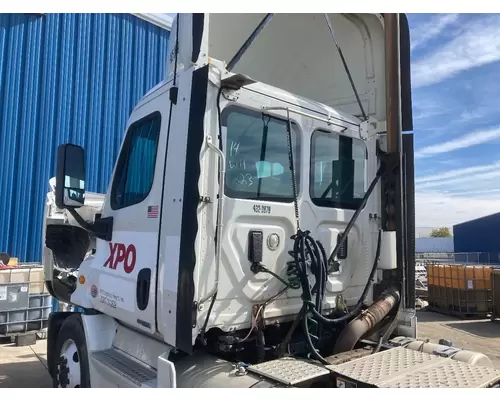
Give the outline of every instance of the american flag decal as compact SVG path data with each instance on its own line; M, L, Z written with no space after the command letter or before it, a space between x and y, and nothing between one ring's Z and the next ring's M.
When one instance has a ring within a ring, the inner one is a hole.
M158 211L159 209L157 205L153 206L148 206L147 213L147 218L158 218Z

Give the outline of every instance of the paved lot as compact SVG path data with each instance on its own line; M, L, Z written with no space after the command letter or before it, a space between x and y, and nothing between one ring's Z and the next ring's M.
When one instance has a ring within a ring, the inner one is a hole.
M417 326L417 336L420 338L429 338L433 342L437 342L440 338L451 340L454 346L461 348L486 354L492 361L495 367L500 369L500 320L491 321L490 319L472 320L462 320L455 317L447 316L433 312L423 311L419 311L417 314L418 321Z
M0 345L0 388L36 388L43 387L47 388L52 387L51 380L46 367L46 340L37 340L36 344L32 346L17 347L13 344L3 342Z
M500 320L492 322L488 319L480 320L463 320L438 314L433 312L422 311L418 313L418 338L428 338L435 342L442 338L451 340L455 346L487 354L499 370L500 368ZM13 343L0 344L0 388L26 387L24 388L47 387L52 386L46 367L46 340L38 340L35 346L16 347Z

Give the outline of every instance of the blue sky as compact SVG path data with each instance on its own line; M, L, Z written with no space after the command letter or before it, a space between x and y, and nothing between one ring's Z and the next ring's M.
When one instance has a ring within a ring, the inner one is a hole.
M416 173L416 226L449 226L459 222L500 211L500 20L499 14L408 14L412 47L412 76Z

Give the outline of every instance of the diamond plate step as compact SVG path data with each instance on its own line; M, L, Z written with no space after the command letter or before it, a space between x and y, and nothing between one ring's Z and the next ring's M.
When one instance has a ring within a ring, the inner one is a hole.
M156 380L157 376L156 371L137 361L135 361L131 358L125 355L122 351L113 348L106 350L92 353L92 357L106 367L114 371L126 379L130 381L139 387L156 387Z
M330 372L323 367L312 364L305 361L287 357L270 361L259 364L249 366L247 370L257 374L274 380L284 384L292 386L313 379L329 374Z
M338 365L329 365L325 367L341 377L342 385L346 384L342 379L344 378L381 388L477 388L488 387L500 380L500 370L471 364L404 348L400 347L384 351L359 359Z

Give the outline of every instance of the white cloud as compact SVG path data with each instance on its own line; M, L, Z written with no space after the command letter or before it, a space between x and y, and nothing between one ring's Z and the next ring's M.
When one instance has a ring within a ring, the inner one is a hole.
M431 85L444 80L464 71L480 66L500 60L500 15L482 18L463 27L461 34L433 52L425 58L415 61L412 65L412 87L421 87Z
M455 224L488 215L500 211L500 160L488 165L481 165L454 169L441 173L416 178L416 226L425 226L436 227L445 226L450 227Z
M426 157L438 154L445 153L489 142L500 137L500 126L486 130L473 132L449 141L425 147L415 152L415 157Z
M498 178L500 178L500 170L491 170L487 172L480 173L458 177L454 179L445 179L438 181L434 181L417 184L417 189L426 189L434 187L441 187L443 191L446 190L463 190L481 190L491 188L491 184L498 185Z
M463 197L452 196L438 191L418 191L415 196L416 202L416 226L431 227L452 226L452 225L498 212L500 211L500 194L486 198L465 196Z
M451 170L441 173L437 174L433 174L428 176L417 177L415 180L416 183L428 182L441 181L450 179L463 177L468 174L474 174L486 172L498 169L500 168L500 161L499 161L492 164L468 167Z
M427 23L421 24L411 31L411 50L424 45L441 34L445 28L457 21L459 14L441 14L430 19Z
M492 197L496 198L499 194L500 192L500 188L493 189L489 188L487 189L477 190L473 190L458 192L454 192L450 193L450 195L455 196L463 196L465 195L469 198L475 198L479 197L484 199L488 199Z

